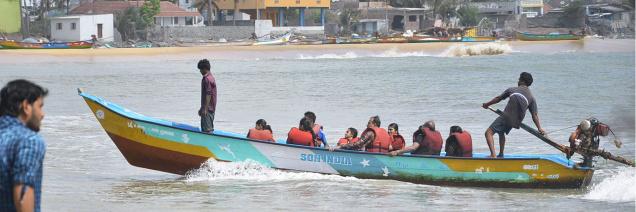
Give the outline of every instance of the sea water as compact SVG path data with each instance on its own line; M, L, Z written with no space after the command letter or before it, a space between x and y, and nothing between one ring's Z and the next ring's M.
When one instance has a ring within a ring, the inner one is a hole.
M45 159L42 209L46 211L189 211L212 210L292 210L296 211L343 210L405 211L512 210L634 211L635 169L599 159L591 186L581 189L501 189L420 185L390 180L369 180L338 176L273 170L252 161L236 163L207 162L184 177L130 166L104 131L76 91L77 87L145 115L197 126L201 78L195 63L202 58L212 59L212 71L216 78L219 92L215 128L243 134L261 117L272 126L276 139L283 139L290 128L296 126L305 111L315 111L318 123L324 125L329 143L336 143L349 126L362 130L370 116L380 115L383 127L395 121L410 146L410 135L423 121L434 120L442 134L447 135L449 126L459 125L473 134L475 152L488 153L483 133L497 115L481 108L481 104L500 94L507 87L515 86L521 71L533 73L535 83L530 87L536 99L542 126L554 140L564 143L575 125L585 118L594 117L610 125L624 145L619 150L606 137L601 144L602 148L628 158L634 158L634 40L586 40L584 44L567 42L546 43L542 42L495 43L464 45L455 44L370 46L263 47L218 49L212 48L194 48L179 51L156 49L154 54L110 54L113 50L88 50L68 53L0 50L0 84L19 78L29 79L49 89L51 94L45 100L45 115L41 132L48 146ZM513 130L507 137L506 153L559 154L556 150L521 130ZM524 123L534 126L528 114ZM505 106L503 102L493 106L501 109Z

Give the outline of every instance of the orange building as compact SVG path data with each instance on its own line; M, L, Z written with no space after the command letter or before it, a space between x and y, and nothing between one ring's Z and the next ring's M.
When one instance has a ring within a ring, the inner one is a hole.
M286 13L294 12L298 11L298 26L305 26L305 14L306 10L320 10L320 25L324 27L325 19L325 9L329 9L331 1L329 0L217 0L216 3L219 10L224 11L222 14L226 14L236 8L240 11L251 15L251 19L271 19L274 26L286 26L287 22L286 21L288 17ZM223 15L219 19L224 20Z

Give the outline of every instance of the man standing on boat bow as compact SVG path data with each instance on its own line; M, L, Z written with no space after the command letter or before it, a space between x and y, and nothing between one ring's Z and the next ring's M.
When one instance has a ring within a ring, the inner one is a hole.
M213 123L215 115L215 111L217 99L217 89L215 79L210 70L211 68L210 62L206 59L204 59L199 61L197 66L203 76L201 83L201 105L200 109L198 113L201 118L201 131L205 133L211 133L214 129L214 125Z
M523 71L520 75L518 82L518 87L512 87L507 89L500 95L487 102L482 104L483 109L488 109L490 105L495 104L507 98L510 98L504 110L504 116L497 117L495 120L486 131L485 135L490 151L490 157L495 157L495 150L493 138L494 133L498 133L499 137L500 150L497 157L503 157L505 142L505 134L508 134L512 128L520 129L519 128L528 109L531 113L533 121L541 134L545 134L544 130L541 128L537 111L537 104L531 92L528 87L534 82L531 74Z

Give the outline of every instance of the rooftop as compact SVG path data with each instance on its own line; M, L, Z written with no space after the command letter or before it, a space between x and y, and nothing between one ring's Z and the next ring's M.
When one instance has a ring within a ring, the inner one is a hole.
M123 11L130 7L141 7L144 3L144 1L96 1L94 2L86 2L81 4L77 7L70 11L70 14L113 14L119 11ZM160 12L154 17L182 17L201 16L201 14L196 12L189 12L168 1L160 1Z

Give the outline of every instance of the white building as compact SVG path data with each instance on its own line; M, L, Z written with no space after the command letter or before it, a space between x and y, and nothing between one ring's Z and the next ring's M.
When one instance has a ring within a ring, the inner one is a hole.
M103 14L99 15L81 15L58 17L53 17L50 22L51 26L51 41L74 41L91 40L93 35L95 35L99 41L113 41L114 37L113 14Z

